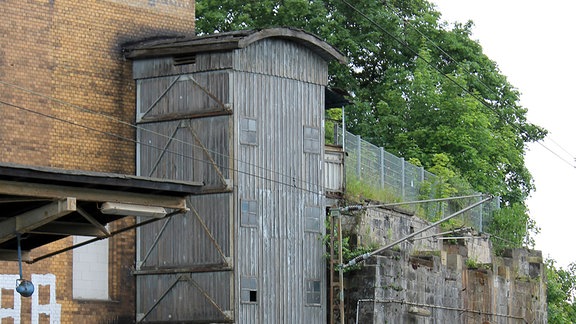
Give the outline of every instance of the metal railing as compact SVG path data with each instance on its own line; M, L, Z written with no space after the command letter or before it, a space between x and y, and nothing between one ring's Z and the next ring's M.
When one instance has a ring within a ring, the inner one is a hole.
M386 151L382 147L378 147L347 131L344 131L336 125L334 143L342 145L346 153L345 164L346 182L358 181L364 186L368 186L373 189L385 191L397 201L406 202L438 198L442 198L439 192L442 185L442 179L418 166L412 164ZM419 216L431 221L435 220L444 215L453 213L465 207L480 201L483 197L477 196L457 200L414 205L405 207L415 212ZM490 220L492 212L499 207L498 199L493 199L491 203L481 205L465 213L459 217L464 225L471 227L480 232ZM480 194L468 188L456 188L459 190L452 196L469 196Z

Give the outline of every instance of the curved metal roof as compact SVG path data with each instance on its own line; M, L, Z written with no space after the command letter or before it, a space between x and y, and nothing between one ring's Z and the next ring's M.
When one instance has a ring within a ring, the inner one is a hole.
M277 38L286 39L300 44L310 49L327 61L336 60L342 63L346 63L346 57L331 45L312 34L299 29L287 28L272 28L268 29L235 31L200 36L172 38L158 40L146 41L124 47L125 58L136 59L165 56L180 55L219 51L229 51L244 48L258 41L269 38Z

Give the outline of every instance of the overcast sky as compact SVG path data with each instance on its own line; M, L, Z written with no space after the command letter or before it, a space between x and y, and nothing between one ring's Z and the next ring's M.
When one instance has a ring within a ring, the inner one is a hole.
M464 22L468 20L474 21L473 39L479 40L486 55L498 64L501 71L521 93L521 105L528 109L528 120L547 129L551 134L542 144L562 157L556 156L540 144L531 144L525 161L535 180L536 191L528 201L531 216L542 230L536 237L536 248L543 251L543 256L556 260L559 266L565 267L572 262L576 262L576 249L572 244L576 244L576 219L575 204L576 170L573 166L576 152L576 127L574 123L576 115L575 85L576 71L576 44L574 34L576 30L576 1L566 0L535 1L530 0L431 0L443 15L443 20Z

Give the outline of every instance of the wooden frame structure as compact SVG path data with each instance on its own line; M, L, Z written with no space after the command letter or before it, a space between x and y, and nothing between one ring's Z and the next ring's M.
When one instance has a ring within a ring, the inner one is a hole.
M112 234L106 229L105 224L128 215L109 215L102 213L99 207L102 203L109 202L162 207L179 212L187 211L186 196L199 192L201 184L171 181L115 174L65 170L42 167L34 167L2 163L0 167L0 205L2 212L0 219L0 260L17 260L17 234L25 235L26 239L22 241L24 259L28 259L30 250L71 235L79 235L103 238L108 237Z
M187 38L159 40L126 47L125 57L133 60L133 74L137 87L137 117L138 129L137 166L138 174L154 177L203 183L202 195L189 197L190 212L140 229L137 233L137 322L191 323L222 322L247 323L325 323L327 312L325 247L319 237L325 234L324 135L324 111L325 89L328 79L327 62L331 60L345 62L345 58L335 49L315 36L299 30L284 28L242 31Z

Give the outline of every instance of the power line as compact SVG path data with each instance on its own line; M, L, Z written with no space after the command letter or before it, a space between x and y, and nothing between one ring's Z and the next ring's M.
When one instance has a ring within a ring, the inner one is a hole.
M460 62L455 59L425 34L421 31L408 20L403 19L404 22L414 30L428 42L432 44L433 46L454 63L474 78L490 92L498 97L499 97L498 92L488 85L481 79ZM563 147L558 143L551 138L550 133L546 137L552 142L559 148L570 156L573 161L576 160L575 156L569 152ZM560 156L555 152L549 148L544 145L541 141L536 141L546 149L552 153L571 166L576 168L576 165ZM400 19L402 19L396 10L384 1L384 5ZM534 124L527 119L526 119L526 122Z
M576 168L576 165L572 163L575 161L573 160L572 162L568 160L567 160L551 149L545 145L540 141L535 142L537 143L545 149L564 162L574 168Z
M405 42L394 35L383 27L373 19L368 16L363 12L351 4L346 0L340 0L346 5L384 33L397 42L406 48L418 58L434 69L444 77L454 84L463 91L487 108L493 111L499 119L503 121L510 126L521 132L526 131L518 125L510 122L494 107L488 103L481 97L471 92L465 87L459 83L452 77L442 72L440 68L436 66L430 61L420 56L418 52L411 47ZM576 169L576 165L560 156L552 150L546 146L539 140L535 142L538 143L570 166Z
M104 131L61 118L18 105L10 103L0 99L0 104L11 107L47 118L51 119L102 134L116 138L125 141L150 147L158 150L163 151L188 159L201 162L202 163L209 163L207 161L200 159L181 153L163 149L150 144L139 142L133 139L112 133ZM281 185L290 187L303 192L306 192L321 196L325 196L324 188L319 191L308 189L298 186L295 181L290 182L286 182L255 174L246 171L242 171L229 167L225 168L230 171L236 172ZM312 185L317 185L310 182L303 182L301 183ZM263 168L263 170L272 172L273 171ZM293 177L286 175L284 176L293 179Z
M230 156L209 149L204 147L175 138L169 136L122 120L116 117L97 111L61 100L45 94L40 93L6 81L0 80L0 84L17 89L36 96L88 113L98 115L110 120L135 129L168 139L168 140L204 150L216 156L219 156L228 159ZM262 166L240 160L241 159L234 158L234 162L242 163L246 166L253 167L256 169L276 175L282 178L288 178L292 183L297 182L310 185L316 185L301 178L275 171ZM97 129L82 125L63 119L60 120L60 121L107 135L136 143L157 149L162 152L163 148L155 147L151 145L143 143L111 133L104 132ZM32 113L36 113L45 117L53 117L57 119L57 117L34 111L28 108L21 107L22 109ZM196 159L198 161L205 163L208 163L204 160Z
M576 159L575 155L572 154L562 146L550 137L547 138L559 148L567 154L574 160L576 160Z

